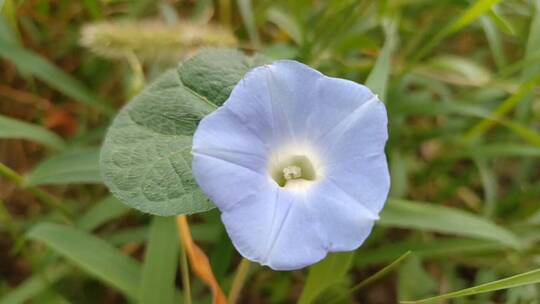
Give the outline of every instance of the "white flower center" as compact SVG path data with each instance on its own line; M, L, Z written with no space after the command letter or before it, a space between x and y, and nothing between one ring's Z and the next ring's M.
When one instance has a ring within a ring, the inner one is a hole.
M283 174L285 179L288 180L294 179L298 179L302 177L302 170L300 167L293 165L291 166L285 167L283 170Z
M288 145L275 151L270 155L268 171L270 177L281 187L292 190L305 190L309 188L309 186L322 177L322 172L319 160L313 150L304 145Z

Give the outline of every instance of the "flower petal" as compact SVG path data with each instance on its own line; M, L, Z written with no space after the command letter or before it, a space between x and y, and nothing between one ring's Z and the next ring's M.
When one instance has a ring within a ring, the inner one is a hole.
M350 161L356 158L362 157L364 158L377 155L384 153L385 144L388 138L387 123L387 114L383 103L378 100L376 96L372 95L371 99L363 101L352 111L347 115L329 131L321 137L317 139L317 146L322 147L321 153L323 158L327 161L327 165L332 165L337 163Z
M384 153L367 157L357 157L332 166L328 168L328 174L326 178L335 185L339 185L341 191L360 203L374 214L378 214L386 201L390 186L390 177L386 157Z
M316 185L310 194L309 204L314 215L320 224L321 229L325 236L326 241L325 245L329 251L333 252L340 251L349 251L357 249L365 240L369 235L374 224L374 221L378 219L378 215L371 210L365 207L364 203L358 201L340 188L330 180L325 180Z
M226 107L222 107L217 110L206 117L201 121L194 135L192 151L195 156L200 155L206 155L241 165L257 172L264 173L267 159L268 150L264 142L259 138L240 121L237 116Z
M192 161L193 174L198 184L202 189L221 211L226 210L239 203L245 198L258 192L269 184L269 177L240 163L237 163L230 160L225 160L217 156L201 154L194 152L193 163Z
M323 236L317 224L317 220L309 210L305 198L276 187L269 187L260 192L247 197L233 207L222 213L222 220L237 250L244 256L251 260L256 261L275 270L289 270L298 269L317 262L326 256L327 251L324 245Z

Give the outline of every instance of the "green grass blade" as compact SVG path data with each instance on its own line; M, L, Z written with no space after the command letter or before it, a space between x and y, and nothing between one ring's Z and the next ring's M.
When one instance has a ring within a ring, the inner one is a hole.
M498 27L501 31L509 35L515 36L516 32L514 28L511 23L507 20L494 9L495 7L489 11L489 12L487 16L489 19L493 21L494 25Z
M520 286L540 283L540 268L535 270L520 274L507 278L469 288L430 298L416 301L399 301L403 304L414 304L437 303L441 303L441 301L456 298L496 291L497 290L506 289Z
M17 45L20 43L17 36L15 34L10 28L8 22L4 16L0 13L0 41L5 41L10 44Z
M454 33L459 31L473 22L479 17L492 10L493 6L500 2L502 0L479 0L472 5L456 20L449 25L447 31L450 33Z
M150 228L149 236L143 265L139 298L140 303L147 304L159 303L166 304L174 304L175 280L178 263L178 239L175 217L162 217L154 216Z
M402 255L390 264L385 267L361 282L350 290L350 293L353 293L375 282L380 279L389 274L393 271L398 267L408 258L412 251L408 251Z
M22 304L27 302L38 295L51 285L55 283L70 272L72 268L67 265L58 264L60 265L55 265L49 266L44 270L33 275L17 287L9 292L9 293L0 299L0 304Z
M457 153L459 155L463 155L480 157L484 158L503 157L540 157L540 148L537 147L519 144L514 144L510 143L506 144L499 143L495 144L471 146L464 149L460 149Z
M26 303L31 299L36 297L51 285L55 283L70 273L72 268L64 263L60 263L56 265L49 266L41 272L34 275L23 282L16 288L12 290L4 297L0 299L0 304L18 304ZM112 197L108 197L97 203L77 221L77 225L82 229L86 231L90 231L98 227L102 224L111 219L126 213L132 209L118 201Z
M139 284L141 276L141 269L139 264L135 260L130 257L125 255L120 251L108 243L96 237L81 230L67 226L49 223L42 223L33 227L28 234L28 238L44 243L50 248L63 256L77 265L86 272L92 275L113 287L121 291L129 298L136 299L139 293Z
M403 252L409 250L414 251L414 255L421 258L441 259L469 254L490 252L491 253L499 252L507 248L499 242L486 240L457 238L447 239L438 238L422 241L408 240L384 244L375 249L361 248L355 260L356 267L363 267L374 264L387 263L392 261L399 257Z
M374 66L365 83L374 93L379 95L380 99L384 101L386 97L387 85L390 75L391 61L392 55L396 47L397 41L397 25L398 21L394 19L387 23L385 27L386 37L384 46L381 51L381 54L378 56Z
M244 21L245 26L251 41L253 45L256 49L259 49L261 45L261 40L257 29L256 22L251 0L237 0L237 4L243 21Z
M506 66L507 62L503 47L502 41L499 33L494 23L488 16L483 16L480 18L492 55L497 67L499 70L505 66Z
M351 265L352 264L353 252L344 252L342 253L331 253L322 261L311 267L305 284L299 299L298 304L307 304L311 303L327 289L333 285L340 282L340 281L347 272Z
M536 53L540 50L540 0L531 1L531 6L533 6L533 15L531 23L527 42L526 47L525 57L530 57ZM537 72L538 66L536 65L529 68Z
M22 72L36 77L47 84L75 100L108 113L112 113L112 108L104 103L99 102L97 98L82 84L77 80L58 68L42 57L34 53L19 46L11 44L3 40L0 40L0 56L11 62Z
M78 227L86 231L91 231L97 228L103 224L115 218L119 217L128 213L128 212L133 210L112 196L109 196L96 203L94 203L90 209L78 219L77 224Z
M423 230L484 239L489 240L495 240L514 248L521 248L521 241L511 232L502 227L498 226L490 221L481 217L458 209L434 205L433 204L405 201L403 200L391 199L381 214L381 218L378 224L382 226L394 227Z
M408 63L402 74L409 71L415 64L430 52L443 40L447 37L461 30L492 9L494 5L495 5L502 0L479 0L470 6L455 20L449 24L436 34L415 53L416 54Z
M498 123L506 127L512 131L517 135L527 142L535 146L536 147L540 147L540 134L533 130L517 122L503 119L496 119L491 121L495 122L493 123Z
M40 126L32 124L1 115L0 116L0 139L24 139L41 143L51 148L58 150L64 148L65 144L61 137L50 131Z
M474 126L466 133L464 137L466 141L472 141L476 139L482 135L492 127L500 119L509 112L525 97L540 83L540 74L536 75L536 76L521 84L517 91L502 102L491 114L489 119L485 119L481 121Z
M392 272L398 267L402 264L411 253L411 251L407 251L406 253L402 255L390 264L385 267L374 274L370 276L349 290L344 294L335 298L330 304L334 304L339 303L349 294L353 294L359 290L381 279Z
M126 229L119 230L103 236L103 237L107 242L116 246L121 246L126 244L138 242L139 243L144 242L148 237L149 227L145 226L141 226L143 227L138 227Z
M303 35L300 27L297 23L295 19L285 11L278 8L270 8L267 12L267 16L268 20L274 23L289 35L291 39L298 44L301 44Z
M31 173L27 177L26 182L30 185L57 184L84 183L101 183L101 179L99 167L99 149L95 148L82 148L63 152L63 153L53 156L37 165Z

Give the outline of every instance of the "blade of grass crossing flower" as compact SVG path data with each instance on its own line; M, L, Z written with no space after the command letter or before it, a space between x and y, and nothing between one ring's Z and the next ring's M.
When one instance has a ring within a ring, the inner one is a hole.
M503 279L469 288L449 293L426 299L414 301L399 301L403 304L416 304L439 303L444 300L464 297L484 293L526 285L540 283L540 268L532 271L527 272Z
M328 288L341 281L343 277L347 272L352 264L353 256L353 252L345 252L341 253L331 253L322 261L311 267L305 284L299 299L298 304L307 304L312 303Z
M213 295L213 304L223 304L227 303L226 298L214 275L208 258L205 254L194 242L191 235L186 216L182 215L176 217L182 242L185 247L190 264L192 270L204 283L210 287Z
M175 281L178 259L178 236L174 217L163 217L153 216L150 228L148 240L141 277L139 299L140 303L154 304L152 303L174 304L175 285Z
M348 291L347 294L353 294L359 290L383 278L388 275L394 271L408 258L412 251L408 251L402 255L390 264L380 270L355 286ZM334 300L331 304L337 303L347 295L343 295Z
M43 243L53 250L60 254L77 265L86 272L124 293L128 298L137 299L139 292L139 284L141 276L141 269L139 264L133 259L112 246L108 243L94 236L76 228L49 223L41 223L32 228L28 234L29 238Z
M65 144L61 137L50 131L40 126L32 124L1 115L0 116L0 139L25 139L41 143L53 149L59 150L64 148Z
M518 248L522 247L520 239L511 232L502 227L498 226L490 221L474 214L457 209L425 203L413 202L395 199L390 199L386 206L381 214L381 219L376 223L381 226L424 230L489 240L494 240L511 247Z
M4 40L0 40L0 57L4 58L11 62L22 72L32 75L68 96L80 102L110 114L113 112L111 107L101 102L82 84L77 80L73 78L42 57L34 53L19 46L11 44Z

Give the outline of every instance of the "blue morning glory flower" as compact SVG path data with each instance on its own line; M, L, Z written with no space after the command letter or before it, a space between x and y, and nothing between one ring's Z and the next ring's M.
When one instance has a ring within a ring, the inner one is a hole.
M323 259L328 252L350 251L359 247L368 236L387 198L390 181L384 149L387 138L387 116L384 104L366 87L347 80L329 77L297 61L282 60L252 70L236 86L223 106L203 119L196 130L193 141L193 173L198 184L220 210L223 223L236 249L246 258L278 270L299 269Z

